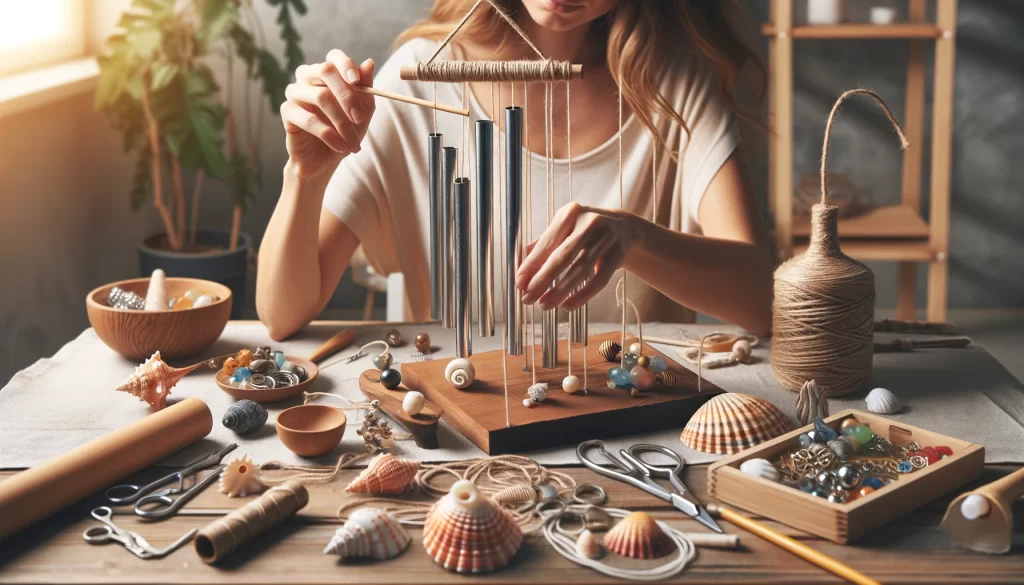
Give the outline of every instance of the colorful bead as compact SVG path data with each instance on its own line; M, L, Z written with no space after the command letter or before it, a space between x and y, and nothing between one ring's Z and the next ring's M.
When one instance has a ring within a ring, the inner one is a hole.
M401 375L399 371L394 369L389 368L382 371L380 375L380 383L387 389L392 390L398 387L401 382Z
M642 353L642 345L638 342L634 342L628 347L628 352L639 357Z
M630 353L625 353L623 356L622 365L621 367L627 371L632 370L637 364L638 355Z
M420 333L415 337L414 342L414 346L417 351L421 353L429 353L431 349L431 341L429 335L425 333Z
M182 310L189 309L193 307L193 300L186 297L181 297L176 299L173 306L173 310Z
M628 370L627 370L617 366L611 368L608 372L609 377L617 386L625 388L629 387L631 384L631 378Z
M839 485L846 489L851 489L857 486L860 482L862 478L862 474L860 470L852 465L846 464L838 468L835 473L836 480Z
M908 473L912 472L914 468L912 464L908 461L901 461L898 463L897 470L901 473Z
M650 367L651 359L647 356L640 355L637 360L637 366L641 367L646 369Z
M669 369L669 365L666 359L660 356L655 356L650 358L650 370L656 374L665 371Z
M855 427L860 425L861 423L854 418L850 417L842 421L840 425L840 429L843 434L847 434L847 428L851 429Z
M853 428L852 435L860 445L865 445L871 440L874 434L868 426L863 424Z
M184 293L183 297L188 299L193 302L201 296L203 296L201 292L195 289L189 289Z
M373 357L372 361L374 365L379 371L383 371L391 367L392 362L392 358L391 354L386 352L386 353L377 355Z
M283 352L278 350L271 353L271 359L273 359L276 365L280 368L284 365L285 360L285 356Z
M836 484L835 476L830 471L826 471L819 473L816 479L819 488L828 491L832 490Z
M953 452L951 448L947 446L937 446L933 448L940 456L952 456Z
M246 367L239 367L234 370L231 379L235 382L241 382L249 379L252 374L250 370Z
M641 389L646 389L651 387L654 382L654 376L650 371L638 365L633 368L630 372L630 379L633 385Z
M630 395L635 398L639 396L640 395L640 391L639 389L634 387L630 391Z
M858 497L863 497L868 495L874 492L875 488L867 485L863 485L857 492Z
M389 346L394 347L400 346L402 343L402 339L401 335L399 331L395 329L390 329L386 334L385 340Z
M867 477L862 483L863 486L869 487L874 489L878 489L882 488L885 484L883 480L877 477Z
M825 490L819 489L815 489L809 493L813 496L821 498L827 498L828 494Z

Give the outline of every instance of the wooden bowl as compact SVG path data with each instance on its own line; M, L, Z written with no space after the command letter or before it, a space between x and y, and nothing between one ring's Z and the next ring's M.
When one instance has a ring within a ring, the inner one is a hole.
M345 414L339 409L331 406L318 404L307 404L286 409L278 415L275 423L278 436L287 448L299 456L314 457L326 453L339 444L344 434L347 421Z
M285 354L286 361L304 368L308 376L305 380L293 386L279 387L264 390L247 388L240 388L229 384L230 376L221 370L216 373L215 380L219 388L226 393L236 399L247 399L263 403L277 402L287 400L299 396L310 387L319 374L318 367L312 362L304 358Z
M86 302L89 321L100 339L110 348L124 357L139 361L149 357L158 350L166 361L193 356L200 353L214 343L222 333L230 317L232 297L230 289L218 283L199 279L166 277L167 298L182 296L189 289L196 289L220 299L203 307L178 310L142 311L119 309L107 306L106 299L114 285L145 297L150 279L142 278L119 281L96 288L87 295Z

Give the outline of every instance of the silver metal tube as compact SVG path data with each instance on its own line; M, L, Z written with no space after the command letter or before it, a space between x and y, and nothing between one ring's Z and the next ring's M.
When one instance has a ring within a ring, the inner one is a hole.
M494 337L494 299L493 295L494 279L493 250L492 212L493 122L489 120L478 120L476 124L476 200L473 209L475 217L474 222L477 227L476 250L476 270L477 282L476 313L478 321L478 332L481 337Z
M429 215L430 219L429 232L431 303L431 320L437 320L441 318L442 285L440 260L441 238L442 231L441 222L441 200L440 191L442 135L437 133L428 134L428 173Z
M558 324L557 309L550 309L542 312L542 366L545 368L558 368Z
M522 134L523 112L521 107L505 107L506 125L506 155L505 159L506 171L506 212L505 216L507 265L506 276L505 320L507 348L510 355L523 355L523 347L522 296L515 284L515 276L520 264L521 213L522 209Z
M440 253L441 259L441 320L443 328L448 329L455 328L454 288L454 228L453 187L455 176L457 155L458 149L454 147L443 147L442 152L441 177L441 193L442 197L441 212L442 245Z
M584 347L589 344L588 333L588 306L586 304L579 308L569 312L569 347ZM586 282L584 282L573 292L578 292Z
M470 182L468 178L457 178L454 183L454 283L456 346L456 356L462 358L469 358L472 354L472 328L470 295L472 278L470 260L471 237L470 220L470 209L471 203Z

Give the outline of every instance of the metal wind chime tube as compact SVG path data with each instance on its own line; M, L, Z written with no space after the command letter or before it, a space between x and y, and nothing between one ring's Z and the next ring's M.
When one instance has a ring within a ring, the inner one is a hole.
M478 332L481 337L493 337L495 329L493 288L494 284L492 214L492 174L493 160L492 156L493 122L489 120L478 120L476 124L476 201L473 208L475 216L474 221L477 227L476 254L476 268L478 288L476 298L476 311L478 322Z
M522 319L523 311L521 295L515 283L515 277L521 261L520 253L522 198L522 173L523 169L522 152L522 136L523 110L519 107L505 107L506 126L506 212L505 217L507 266L505 286L505 320L508 355L520 355L524 354L523 343L524 328Z
M472 331L470 297L472 275L470 271L470 249L471 245L470 214L471 198L469 178L457 178L454 183L454 284L456 347L456 356L462 358L469 358L472 354Z
M441 319L443 328L450 329L455 328L454 277L454 227L453 188L455 176L458 149L454 147L443 147L442 154L441 177L441 227L442 231L441 244Z
M437 133L431 133L428 137L428 162L430 238L429 246L430 252L431 317L432 321L441 319L442 286L443 282L441 276L441 236L442 232L441 215L441 193L440 195L442 135Z
M588 345L588 307L586 304L579 308L569 312L569 339L570 347L584 347ZM583 287L582 283L577 289L576 293Z
M542 364L544 368L554 368L558 367L558 324L557 309L550 309L542 312Z

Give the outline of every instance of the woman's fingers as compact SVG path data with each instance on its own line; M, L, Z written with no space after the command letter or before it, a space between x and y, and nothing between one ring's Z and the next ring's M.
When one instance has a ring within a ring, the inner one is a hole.
M587 280L585 284L563 304L563 310L572 311L584 306L596 294L607 286L621 262L621 254L613 248L611 256L600 259L597 264L596 271L593 277Z
M551 224L534 244L533 248L520 265L516 277L516 286L526 292L535 279L535 274L543 267L549 256L575 229L576 222L583 208L575 203L569 203L561 208L553 219Z
M600 234L590 230L579 230L572 233L557 246L548 256L541 267L534 274L524 290L523 302L528 304L537 301L551 286L552 282L570 267L584 249L593 247L600 244Z
M285 101L281 107L280 112L286 131L290 133L305 132L317 137L329 148L339 153L349 153L347 144L335 128L316 113L305 108L295 101Z
M537 301L543 310L548 310L560 306L583 284L594 275L595 267L599 261L606 255L615 243L608 239L602 239L594 246L584 251L558 281L555 285L541 295Z
M360 69L352 59L339 49L333 49L328 53L321 77L333 92L351 120L356 124L362 124L370 119L374 110L374 95L354 90L350 87L354 85L372 86L372 76L364 80Z
M346 143L346 151L352 151L355 137L355 130L331 91L325 86L316 86L303 83L294 83L286 87L285 96L289 101L296 102L305 109L315 113L319 112L323 114Z

